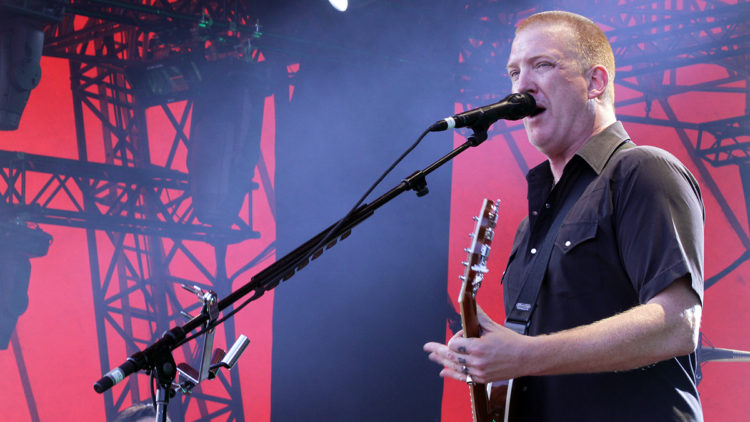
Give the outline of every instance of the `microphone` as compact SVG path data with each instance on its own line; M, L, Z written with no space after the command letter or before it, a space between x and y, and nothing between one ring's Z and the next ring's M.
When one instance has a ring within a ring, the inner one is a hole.
M123 364L107 373L98 381L94 384L94 390L98 393L102 393L106 391L116 384L118 383L131 374L138 371L141 367L140 362L143 358L142 352L138 352L127 359Z
M438 121L431 126L428 131L443 131L449 129L465 127L488 127L499 119L516 120L532 115L536 110L536 103L533 97L529 94L514 93L509 95L497 103L467 111Z

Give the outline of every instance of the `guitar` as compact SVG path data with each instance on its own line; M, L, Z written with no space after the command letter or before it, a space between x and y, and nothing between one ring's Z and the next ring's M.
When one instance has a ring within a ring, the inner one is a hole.
M462 263L466 267L464 275L460 277L462 285L458 300L464 337L480 337L481 331L477 316L476 294L485 275L488 271L486 264L490 250L490 246L494 236L494 229L497 222L499 201L494 202L484 199L479 215L473 218L477 221L473 234L471 247L465 249L468 255L466 261ZM471 382L470 376L467 375L467 382L469 383L473 418L473 422L491 422L490 407L486 384L476 383Z

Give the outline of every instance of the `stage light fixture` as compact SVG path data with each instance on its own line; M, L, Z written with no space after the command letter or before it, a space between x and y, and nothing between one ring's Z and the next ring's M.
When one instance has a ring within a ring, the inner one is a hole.
M52 236L37 227L16 219L0 222L0 273L0 326L0 350L6 350L11 337L15 329L18 319L26 310L29 303L28 290L31 271L30 258L39 257L46 255L52 241Z
M41 0L0 0L0 130L17 130L21 116L31 92L41 80L41 68L40 63L44 41L44 28L47 24L60 21L64 12L61 1L55 4L51 1Z
M188 152L187 163L195 214L201 222L222 227L230 227L238 216L246 194L254 188L252 180L254 169L260 155L260 140L265 98L270 92L270 70L265 64L232 59L204 63L201 67L203 78L195 93L190 133L190 147Z
M341 12L345 12L347 10L348 6L348 0L329 0L329 3L337 10Z
M139 102L148 107L167 102L193 99L193 104L187 165L195 215L201 223L224 227L230 227L239 215L246 194L257 186L252 180L254 169L260 155L260 137L265 97L271 94L269 69L266 63L251 62L241 58L227 57L212 61L189 55L185 55L133 66L126 69L126 75Z
M133 65L126 69L126 77L135 91L139 101L146 106L150 106L184 100L190 97L192 91L201 83L202 77L199 60L194 60L188 56L180 56L172 58L167 58L156 62Z

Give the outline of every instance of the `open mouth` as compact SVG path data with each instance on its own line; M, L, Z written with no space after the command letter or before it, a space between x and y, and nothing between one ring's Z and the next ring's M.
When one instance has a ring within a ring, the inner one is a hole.
M546 109L541 107L537 107L534 111L530 116L530 117L534 117L546 111Z

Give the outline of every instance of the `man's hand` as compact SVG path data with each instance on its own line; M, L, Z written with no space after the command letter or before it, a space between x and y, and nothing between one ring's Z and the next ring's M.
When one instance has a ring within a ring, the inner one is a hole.
M482 310L478 308L478 318L482 331L481 338L464 338L462 330L455 334L446 345L434 342L424 344L424 350L430 353L429 358L444 367L439 376L453 378L463 382L467 381L468 374L474 382L485 383L513 378L524 374L523 361L524 351L534 339L530 337L520 335L491 320Z

